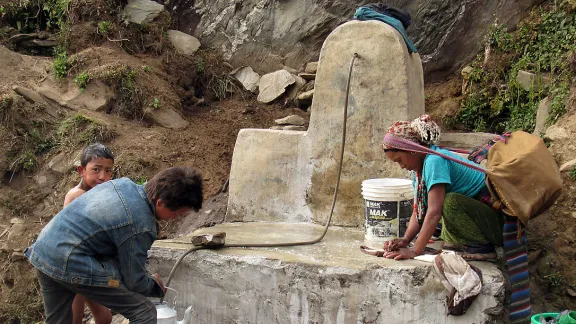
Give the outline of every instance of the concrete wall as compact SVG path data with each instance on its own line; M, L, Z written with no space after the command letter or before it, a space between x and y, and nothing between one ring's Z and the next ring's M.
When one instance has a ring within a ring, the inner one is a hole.
M246 221L261 220L282 222L311 221L322 222L328 213L336 180L339 151L341 143L342 119L349 63L354 52L360 55L354 67L349 102L347 137L343 174L333 224L348 226L360 226L363 222L363 212L360 191L361 181L368 178L405 176L404 172L384 158L379 143L391 121L415 118L424 112L424 101L422 68L418 54L409 54L400 34L386 24L373 21L365 22L353 21L340 26L328 36L321 52L315 87L315 92L310 123L308 132L242 130L237 140L231 170L227 221Z
M401 324L405 323L436 324L504 323L502 302L503 298L503 278L493 265L486 263L479 264L485 284L480 295L464 316L446 316L446 291L440 282L431 264L415 261L396 262L394 267L378 265L380 258L359 254L359 259L365 257L372 258L373 265L362 268L351 268L292 262L249 250L228 249L220 251L200 251L186 258L177 271L171 285L180 292L176 307L180 319L186 306L193 306L193 323L273 323L284 324L303 323L348 323ZM153 249L149 269L166 277L182 250Z
M306 159L307 142L306 132L270 130L242 129L238 135L232 161L232 170L230 176L229 201L226 221L254 221L261 220L265 221L304 222L311 220L311 212L305 201L306 189L309 185L309 177L311 166Z
M318 68L309 131L311 157L313 166L311 186L307 199L313 214L314 221L321 222L329 212L335 185L341 141L343 113L350 60L355 52L360 55L354 66L350 89L346 146L346 151L338 201L333 220L335 225L356 226L363 223L363 206L360 192L361 182L368 178L402 176L397 167L385 159L380 145L383 136L392 122L396 120L411 120L424 113L424 91L422 65L418 54L409 54L402 38L395 30L382 23L371 21L369 22L350 22L339 27L328 36L320 53L320 63Z

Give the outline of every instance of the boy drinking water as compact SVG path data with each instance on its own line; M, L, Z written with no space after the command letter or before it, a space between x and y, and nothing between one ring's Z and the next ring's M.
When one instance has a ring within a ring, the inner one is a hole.
M110 150L102 144L98 143L94 143L86 147L83 151L81 157L81 165L76 168L81 177L80 183L69 191L65 196L64 207L71 203L72 201L96 186L112 179L114 161L114 157ZM109 309L86 298L80 295L76 295L72 304L73 318L73 324L82 324L85 304L87 304L94 318L96 324L110 324L112 320L112 315Z

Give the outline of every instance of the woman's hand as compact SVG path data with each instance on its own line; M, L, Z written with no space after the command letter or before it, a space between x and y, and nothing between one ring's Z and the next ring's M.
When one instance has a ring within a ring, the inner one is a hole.
M418 255L413 249L409 248L399 248L397 250L385 253L384 256L385 257L389 259L399 260L406 259L412 259Z
M384 246L383 247L385 251L389 252L397 250L404 247L408 246L409 242L405 239L401 239L395 238L395 239L388 241L384 242Z

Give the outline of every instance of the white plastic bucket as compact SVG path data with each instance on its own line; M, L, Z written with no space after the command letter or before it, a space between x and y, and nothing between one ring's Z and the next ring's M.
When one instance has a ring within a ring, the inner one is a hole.
M412 181L407 179L387 178L369 179L362 182L362 194L364 199L365 221L365 239L369 241L384 241L399 237L403 237L413 210L413 188Z

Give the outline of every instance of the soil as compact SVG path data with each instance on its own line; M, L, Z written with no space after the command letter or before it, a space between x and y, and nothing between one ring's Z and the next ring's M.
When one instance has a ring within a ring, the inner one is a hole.
M94 13L82 10L87 6L72 8L76 22L71 31L70 53L82 58L73 68L73 72L98 71L105 67L127 66L139 72L135 80L140 94L121 103L116 102L108 113L60 108L61 116L57 121L34 104L22 99L12 106L16 117L7 127L4 110L0 119L0 170L3 177L0 187L0 309L0 323L30 323L41 320L43 311L41 297L32 269L22 256L23 250L30 245L43 227L61 208L65 193L80 181L72 166L56 172L51 164L60 156L73 160L82 146L77 143L44 150L36 154L36 166L30 170L22 169L12 170L16 157L11 155L15 150L26 147L31 124L54 127L65 118L79 113L100 123L109 134L107 143L116 155L115 177L125 176L142 181L151 178L157 171L170 166L182 165L196 167L204 177L204 208L178 221L161 223L160 238L172 238L186 234L200 227L222 223L226 212L227 196L226 188L236 136L241 128L267 128L274 125L274 120L294 113L309 120L309 113L295 108L287 108L279 103L268 105L257 102L254 95L243 91L226 77L229 68L211 51L203 50L192 58L177 55L158 33L171 23L164 17L144 30L118 25L108 37L96 33L96 20L113 19L113 15L92 17ZM533 310L538 312L576 308L576 273L572 271L576 253L574 246L576 235L576 181L564 172L565 190L557 204L530 224L528 232ZM22 56L0 46L0 98L12 93L12 86L18 85L33 89L50 74L51 58ZM459 125L448 123L458 110L462 93L462 77L455 75L441 82L426 85L426 111L447 130L461 130ZM157 126L145 113L151 96L160 98L162 109L172 108L179 112L189 124L185 129L177 130ZM569 138L555 143L550 147L560 163L576 158L576 148ZM570 113L558 124L576 134L576 119ZM123 109L130 100L138 110L127 113ZM107 80L113 90L118 91L118 80ZM139 39L139 42L117 41L125 38ZM152 73L141 73L143 67L150 67ZM87 0L91 3L101 3L105 0ZM0 5L14 1L0 0Z
M293 114L309 119L309 113L296 108L286 108L277 102L268 105L257 102L254 95L240 90L238 84L230 88L234 93L228 92L226 100L219 100L214 96L210 96L210 89L205 90L204 103L192 102L190 92L181 85L194 83L193 79L172 78L167 55L174 59L179 56L174 53L167 53L162 57L143 54L132 56L116 51L111 44L113 50L102 52L101 48L90 48L79 53L84 68L93 69L99 66L124 65L137 67L151 66L153 72L149 74L140 73L135 82L148 83L147 88L161 98L176 98L164 101L179 110L181 115L189 124L185 129L177 130L157 126L146 118L141 120L127 119L114 111L110 113L85 110L61 109L61 119L80 114L102 125L112 139L106 143L115 155L115 177L128 177L141 181L149 179L159 170L172 166L189 166L197 168L203 176L205 201L203 209L178 221L161 223L160 238L174 237L204 226L209 226L223 221L226 209L227 195L223 188L227 181L237 133L241 128L267 128L274 125L274 120ZM71 147L59 147L37 155L37 167L33 170L10 171L13 159L8 158L8 150L2 151L1 163L4 180L0 186L0 300L0 323L29 323L41 319L42 311L41 296L31 267L22 256L24 249L31 244L42 228L61 208L65 193L80 180L73 168L68 167L62 172L55 172L49 165L61 155L71 159L77 156L81 146L75 144ZM0 82L0 97L12 96L11 88L15 83L34 89L50 72L50 59L24 56L8 51L9 55L0 56L1 75ZM14 125L24 125L28 122L26 116L46 117L44 111L36 109L34 104L19 97L17 105L12 103L12 109L19 108L14 113ZM3 141L23 139L17 127L0 127ZM56 127L61 120L51 120L47 127Z

